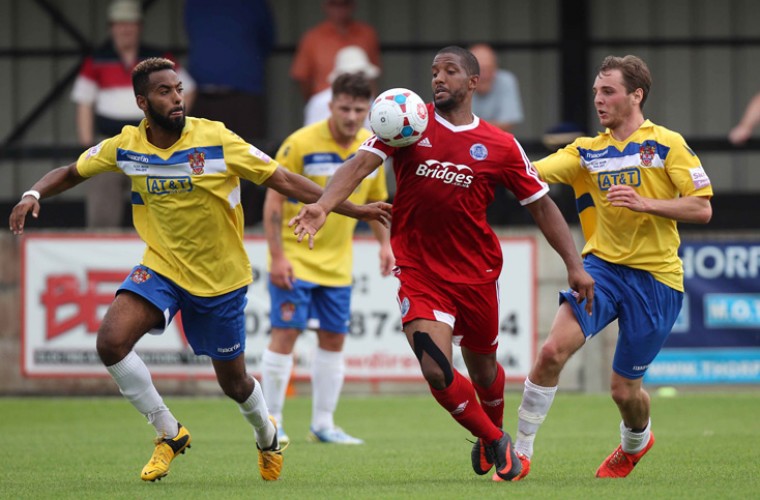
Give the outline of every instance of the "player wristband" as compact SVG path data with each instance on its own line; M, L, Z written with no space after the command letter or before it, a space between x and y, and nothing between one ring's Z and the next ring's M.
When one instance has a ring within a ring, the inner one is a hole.
M40 195L39 191L35 190L28 190L22 194L22 199L27 196L31 196L35 198L35 199L39 201L40 197Z

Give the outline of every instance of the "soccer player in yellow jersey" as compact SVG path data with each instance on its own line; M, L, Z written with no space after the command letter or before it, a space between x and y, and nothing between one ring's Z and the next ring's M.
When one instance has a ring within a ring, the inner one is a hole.
M317 335L318 345L312 361L312 413L309 440L313 442L344 444L363 444L362 440L351 436L334 424L333 417L344 381L344 369L342 352L350 318L352 271L352 243L356 220L340 215L330 215L320 235L320 242L311 250L300 244L287 222L299 212L302 204L270 189L267 193L264 208L264 225L269 247L269 286L271 301L270 319L272 327L270 343L262 358L262 383L264 396L271 413L278 421L281 443L289 440L282 427L282 413L293 364L293 349L298 336L306 327L310 319L318 320ZM370 82L362 73L347 73L336 78L332 84L332 97L329 104L330 116L326 119L298 130L284 141L276 158L281 165L312 180L321 186L325 186L338 167L351 156L372 133L362 127L369 110L372 93ZM374 173L363 180L348 200L356 204L385 200L388 196L384 169L381 165ZM389 275L394 263L387 230L379 222L370 222L372 229L380 244L380 264L382 275Z
M285 195L313 201L322 193L318 185L279 166L277 162L230 131L221 123L185 117L182 87L171 61L153 57L138 64L131 73L136 101L146 116L138 127L125 126L120 134L86 150L75 163L53 170L37 181L12 210L9 222L12 233L22 234L27 213L37 217L40 210L39 200L63 192L100 173L110 171L122 172L131 178L134 227L147 246L143 257L120 287L98 330L96 350L125 398L153 424L157 434L154 453L140 475L143 480L154 481L167 475L171 461L191 445L191 436L169 410L153 384L147 367L134 350L135 343L148 332L160 334L176 313L181 310L186 338L196 354L210 356L218 381L225 394L238 403L242 415L252 424L259 453L259 471L265 480L278 479L283 464L275 420L271 419L258 382L246 372L244 314L247 286L252 280L251 266L243 245L243 213L240 204L240 177L276 189ZM381 221L389 207L381 203L359 207L344 204L344 214Z
M526 381L519 413L518 433L515 448L523 463L523 478L529 470L535 436L553 401L561 371L568 360L586 341L617 318L619 335L613 362L611 393L621 415L621 444L603 462L596 472L596 477L626 477L654 443L650 418L650 399L642 384L642 377L664 343L680 311L683 298L683 268L677 253L680 241L676 222L708 223L712 215L710 182L698 158L679 134L645 119L642 110L652 85L648 66L637 56L604 58L593 86L594 103L601 125L607 129L595 137L583 137L534 164L544 181L573 185L577 195L585 192L583 205L596 214L593 226L583 223L587 242L583 250L584 266L596 282L591 316L574 299L572 290L560 292L560 306L550 332Z

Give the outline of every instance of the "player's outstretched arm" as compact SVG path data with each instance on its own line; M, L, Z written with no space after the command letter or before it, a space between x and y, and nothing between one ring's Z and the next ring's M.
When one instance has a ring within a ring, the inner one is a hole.
M307 178L280 167L262 184L273 189L286 196L294 198L304 203L312 203L318 201L324 205L323 200L329 200L330 206L326 213L333 211L351 217L364 220L378 220L387 222L390 218L390 205L386 203L376 203L358 206L346 200L362 179L371 172L374 168L359 177L346 193L330 191L330 187L339 174L354 159L350 159L338 169L335 175L326 189L324 195L321 187ZM333 193L330 198L324 198L327 192ZM368 155L378 159L377 166L380 162L380 158L374 155Z
M57 168L49 172L36 182L27 193L34 192L39 193L39 199L50 197L65 191L83 182L86 178L79 175L76 166L76 162L69 165ZM9 219L10 230L17 235L23 234L26 216L31 210L33 218L37 218L39 214L40 206L38 199L30 194L26 194L13 209Z
M363 179L371 173L382 163L382 159L376 155L360 149L354 156L339 167L325 189L321 197L314 203L308 204L303 207L297 216L290 220L288 225L294 228L294 232L298 237L299 243L307 234L309 238L309 246L313 249L313 238L316 233L323 225L327 215L333 210L339 213L343 213L343 207L347 199ZM358 207L363 213L358 218L369 221L376 220L388 227L391 219L391 205L385 202L375 202Z
M586 299L586 312L590 315L593 309L594 285L594 280L585 270L571 234L567 224L553 200L546 195L526 206L533 218L547 240L562 259L566 266L568 274L568 282L571 288L578 293L577 297L578 303Z

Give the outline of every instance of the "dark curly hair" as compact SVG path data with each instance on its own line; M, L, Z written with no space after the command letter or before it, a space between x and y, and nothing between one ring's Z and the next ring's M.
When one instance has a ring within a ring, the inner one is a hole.
M175 63L168 59L155 57L147 59L137 64L132 72L132 83L135 96L141 95L145 96L147 93L147 88L150 74L159 71L169 69L174 70L175 66Z

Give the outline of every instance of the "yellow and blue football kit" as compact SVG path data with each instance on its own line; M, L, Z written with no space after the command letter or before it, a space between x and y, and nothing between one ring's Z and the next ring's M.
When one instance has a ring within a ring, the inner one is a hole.
M596 208L596 226L583 251L584 255L591 253L606 261L648 271L660 282L683 292L683 268L677 253L680 241L675 220L613 206L607 201L606 193L612 184L626 184L634 187L641 196L658 199L671 199L681 196L712 196L712 188L698 158L688 146L681 135L647 121L624 142L616 141L607 130L593 138L583 137L535 164L543 180L549 183L562 183L570 185L583 182Z
M121 172L131 178L134 227L147 246L140 265L135 267L120 289L138 293L162 311L168 323L179 309L189 317L207 317L208 321L188 321L183 324L187 338L196 353L223 359L235 357L245 349L244 321L245 291L252 278L251 265L243 244L243 213L240 201L240 177L261 185L278 168L278 163L227 129L222 123L188 117L179 140L169 148L161 149L150 143L146 133L147 121L143 120L138 127L125 126L120 134L88 149L79 158L76 166L80 175L87 177L109 171ZM200 341L211 334L215 337L210 341Z
M121 134L106 140L84 152L77 162L78 173L86 178L107 171L121 172L131 177L133 218L134 226L147 247L141 263L165 276L190 293L199 296L217 296L249 284L252 280L251 266L243 244L243 214L240 202L240 177L261 185L274 173L278 163L227 129L222 123L188 117L180 139L168 149L157 148L147 140L145 119L138 127L124 126Z
M352 281L352 238L358 220L335 213L331 213L317 235L313 251L298 242L291 228L283 226L282 231L283 251L292 265L296 276L301 279L324 286L349 286ZM277 162L294 173L305 176L324 188L336 170L348 159L353 156L358 148L372 133L362 128L351 144L346 149L337 144L330 133L327 119L298 130L285 139L276 156ZM385 172L381 166L363 180L347 200L358 205L376 201L385 201L388 197ZM283 221L288 221L300 211L302 204L295 199L288 199L283 206Z
M282 232L283 251L292 266L296 279L292 290L281 289L269 282L271 305L270 321L273 327L305 329L310 319L318 320L320 329L335 333L347 333L349 323L352 275L352 240L357 221L339 214L331 213L320 230L313 251L298 242L291 228L283 225ZM327 119L297 130L284 141L275 158L283 167L308 178L324 187L337 169L356 152L358 148L372 133L362 128L350 145L345 148L336 143L330 131ZM380 167L362 181L348 199L353 203L359 205L369 202L386 200L388 196L384 167ZM287 199L283 204L283 221L288 221L300 211L302 204L292 199Z
M713 196L711 184L699 160L680 134L646 120L626 141L616 141L608 130L593 138L584 137L534 164L543 180L550 183L564 183L573 186L580 205L594 208L588 212L594 219L582 221L587 242L583 250L585 268L595 280L594 312L592 316L586 314L582 304L577 304L571 291L562 291L560 301L568 301L587 338L593 336L614 320L618 318L620 333L612 368L622 376L633 379L641 377L664 343L679 313L683 298L683 266L677 254L680 243L676 220L613 206L605 195L613 184L631 185L643 198L670 199L688 196Z

